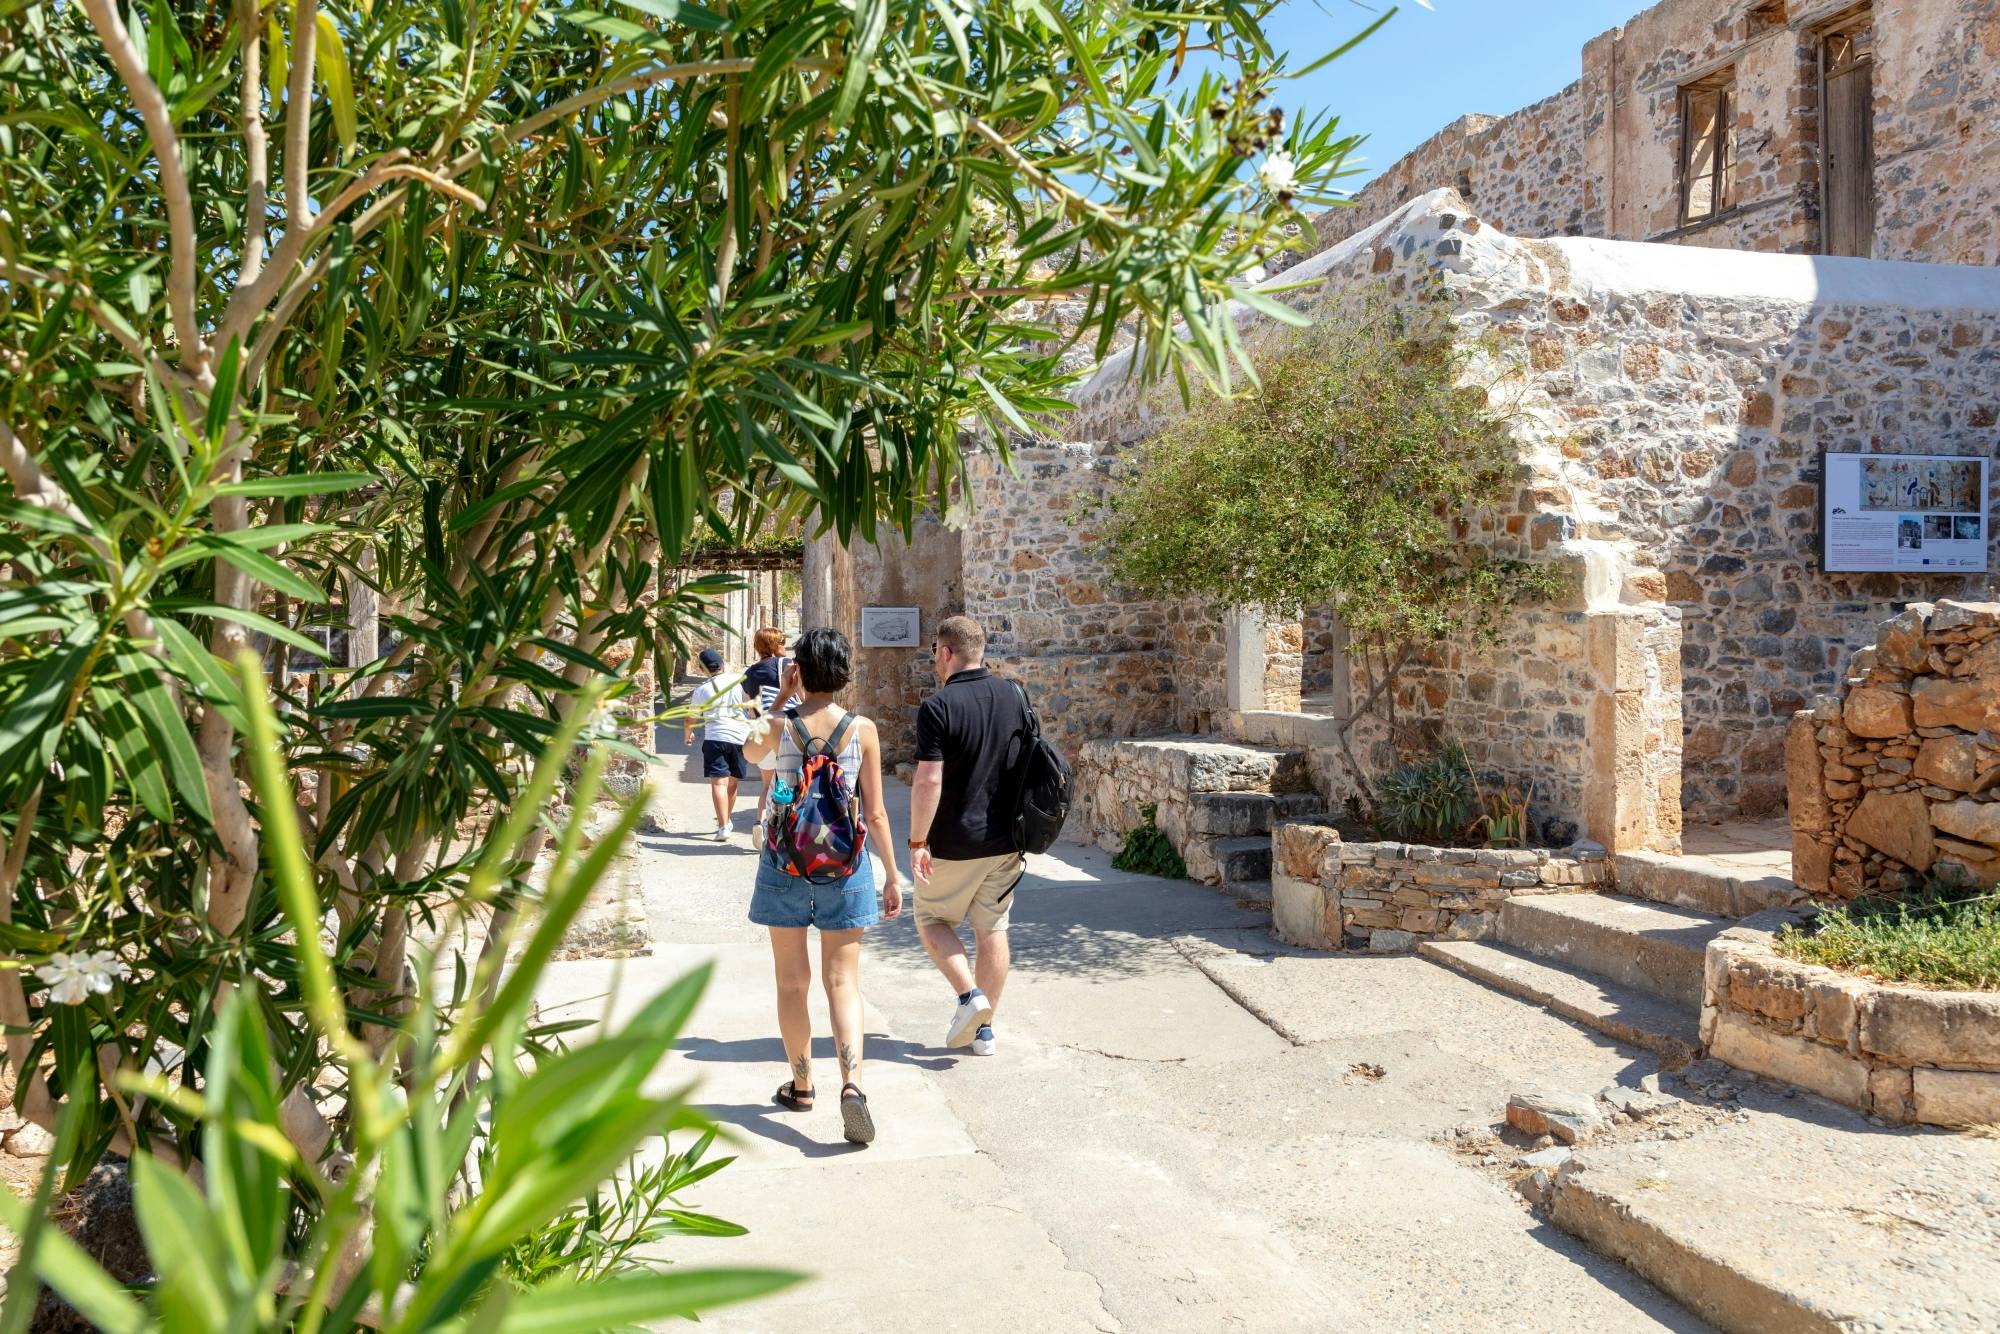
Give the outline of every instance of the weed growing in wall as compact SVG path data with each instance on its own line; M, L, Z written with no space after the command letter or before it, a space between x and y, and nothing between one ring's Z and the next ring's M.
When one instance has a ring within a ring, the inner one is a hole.
M1143 823L1125 834L1123 845L1113 858L1113 864L1116 869L1177 879L1186 879L1188 874L1185 862L1156 822L1157 805L1148 805L1142 809Z

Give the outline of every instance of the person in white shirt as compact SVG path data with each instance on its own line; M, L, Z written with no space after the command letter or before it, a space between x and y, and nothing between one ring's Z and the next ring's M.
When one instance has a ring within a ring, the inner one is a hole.
M719 843L727 839L741 780L748 774L743 749L749 731L748 708L740 674L722 677L723 659L719 651L712 648L702 650L698 660L709 677L695 688L689 704L700 713L703 725L702 757L704 777L708 780L717 823L712 838ZM694 717L684 720L684 744L693 742Z

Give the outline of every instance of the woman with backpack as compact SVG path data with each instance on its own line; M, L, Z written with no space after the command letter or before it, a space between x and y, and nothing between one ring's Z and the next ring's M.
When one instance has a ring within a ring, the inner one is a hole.
M811 1069L811 1026L807 1003L812 974L806 929L819 928L822 971L842 1084L840 1101L845 1138L860 1145L872 1141L876 1130L860 1083L864 1025L858 975L862 929L902 912L902 894L882 787L879 733L874 722L842 708L834 698L851 680L851 648L845 636L829 627L807 631L796 644L778 696L797 703L763 723L743 749L748 760L775 759L775 778L748 918L769 929L776 976L779 1028L792 1076L775 1093L775 1101L792 1111L809 1111L817 1097Z

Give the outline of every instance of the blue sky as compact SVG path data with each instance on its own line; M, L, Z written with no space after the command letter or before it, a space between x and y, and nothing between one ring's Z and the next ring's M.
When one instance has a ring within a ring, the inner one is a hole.
M1288 110L1330 111L1340 116L1344 132L1367 134L1360 173L1342 180L1343 188L1356 189L1459 115L1474 112L1503 115L1557 91L1579 76L1581 45L1643 9L1651 0L1432 0L1434 11L1404 0L1398 13L1377 33L1354 50L1311 75L1285 84L1281 99ZM1288 0L1265 24L1275 48L1292 52L1291 66L1301 68L1346 40L1389 6L1372 0L1368 9L1349 0Z

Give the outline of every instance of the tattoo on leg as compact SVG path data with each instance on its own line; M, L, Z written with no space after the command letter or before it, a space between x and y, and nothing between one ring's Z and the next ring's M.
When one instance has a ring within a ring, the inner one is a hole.
M796 1090L809 1085L810 1075L810 1062L806 1055L802 1054L792 1060L791 1066L794 1077L794 1089Z
M838 1050L840 1068L844 1079L852 1075L858 1068L860 1061L860 1054L854 1045L849 1043L841 1043Z

